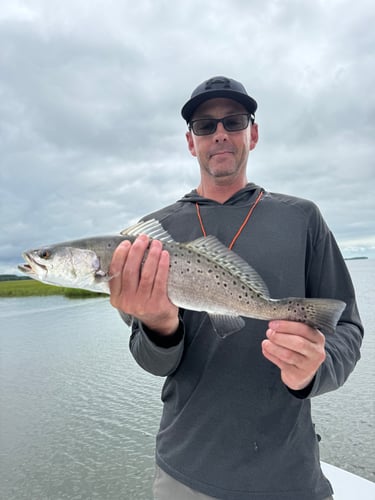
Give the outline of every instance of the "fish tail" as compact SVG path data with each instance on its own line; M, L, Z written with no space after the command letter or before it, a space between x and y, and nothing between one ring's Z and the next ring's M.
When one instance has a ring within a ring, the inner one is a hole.
M288 307L288 319L303 322L311 326L320 330L325 334L332 334L335 332L337 324L346 306L345 302L335 299L313 298L306 298L300 299L294 298L290 298L283 301Z

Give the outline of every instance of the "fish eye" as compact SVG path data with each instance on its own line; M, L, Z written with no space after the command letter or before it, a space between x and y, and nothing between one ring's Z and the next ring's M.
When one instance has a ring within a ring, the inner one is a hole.
M51 255L51 252L47 249L42 249L38 252L38 256L43 259L49 259Z

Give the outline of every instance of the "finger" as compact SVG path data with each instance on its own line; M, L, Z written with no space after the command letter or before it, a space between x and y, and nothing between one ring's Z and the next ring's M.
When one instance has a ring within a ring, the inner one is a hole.
M286 369L288 365L277 356L276 355L272 353L272 349L268 343L267 342L266 340L262 342L262 350L264 357L274 364L281 370L285 370ZM289 367L291 366L290 364Z
M312 342L304 337L294 334L284 333L280 333L273 330L269 329L266 331L266 335L273 345L298 353L302 355L307 356L311 348Z
M123 271L123 286L126 285L126 291L129 296L135 296L138 290L141 275L142 267L145 257L145 253L147 249L149 244L149 240L148 236L144 235L140 235L132 244L127 257Z
M160 253L160 258L157 273L155 278L154 289L154 293L159 296L163 297L164 296L168 296L168 282L170 258L168 251L164 250Z
M287 333L291 335L295 335L303 337L308 339L315 343L318 339L322 334L319 330L312 327L304 323L300 322L279 320L273 320L269 322L269 328L280 333Z
M262 350L263 354L266 358L280 369L281 373L281 378L284 384L290 388L296 390L300 390L308 385L314 377L319 365L319 364L307 368L304 364L295 363L291 363L292 359L286 362L279 357L271 353L270 345L268 340L264 340L262 344Z
M151 296L153 293L156 278L158 273L159 263L162 251L162 243L157 240L152 240L146 259L142 267L138 290L140 293Z
M280 346L269 340L265 340L262 344L263 353L268 359L276 364L282 369L287 365L298 366L302 365L304 362L306 357L302 353Z
M121 294L122 288L122 275L124 266L131 246L131 243L125 239L115 250L110 264L109 273L111 277L109 284L111 296L117 296Z

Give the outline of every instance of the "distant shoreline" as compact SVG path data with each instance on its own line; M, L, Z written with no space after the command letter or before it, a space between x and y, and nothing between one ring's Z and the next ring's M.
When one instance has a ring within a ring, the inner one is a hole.
M357 256L355 257L348 257L344 259L346 260L366 260L369 258L366 256Z
M0 298L24 297L33 296L42 296L61 295L70 298L93 298L106 296L108 295L93 292L85 290L49 285L27 278L20 278L15 276L11 279L9 275L5 275L9 279L3 279L4 275L0 276Z

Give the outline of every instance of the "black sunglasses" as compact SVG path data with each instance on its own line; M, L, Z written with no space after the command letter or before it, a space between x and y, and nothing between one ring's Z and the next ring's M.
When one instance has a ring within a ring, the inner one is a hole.
M241 113L243 114L236 114L227 116L219 119L213 118L205 118L193 120L189 123L189 130L193 131L194 135L201 136L213 134L216 131L218 123L222 123L226 131L233 132L242 130L246 129L249 124L250 118L252 123L254 122L254 116L250 114Z

